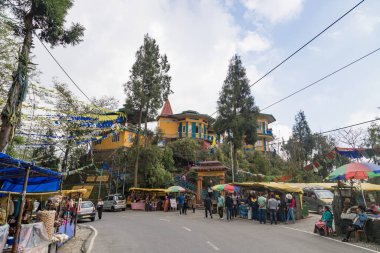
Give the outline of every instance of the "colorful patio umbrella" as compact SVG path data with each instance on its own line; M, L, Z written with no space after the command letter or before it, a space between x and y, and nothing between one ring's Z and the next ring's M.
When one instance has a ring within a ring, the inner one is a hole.
M237 191L235 192L239 191L239 188L237 186L233 186L228 184L218 184L220 185L216 185L212 187L213 190L218 191L225 191L232 192Z
M173 193L177 193L181 192L181 193L186 191L186 189L180 186L172 186L170 187L165 191Z
M374 178L372 177L380 176L380 166L375 164L369 163L349 163L338 168L331 173L327 178L327 179L332 180L338 180L363 179Z

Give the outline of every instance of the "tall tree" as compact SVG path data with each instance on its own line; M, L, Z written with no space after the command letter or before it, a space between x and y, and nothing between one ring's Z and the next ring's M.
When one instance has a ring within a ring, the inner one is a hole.
M143 44L136 53L136 61L133 65L131 71L130 79L124 86L127 97L126 104L126 113L135 112L138 114L138 127L135 146L137 146L137 157L135 165L134 185L137 186L138 182L139 151L140 147L141 125L144 120L145 125L144 137L144 146L147 147L147 125L148 119L156 117L158 109L163 106L163 102L171 92L170 85L171 78L168 73L170 67L166 55L162 55L161 56L157 42L147 34L145 35Z
M246 75L246 70L243 65L240 56L234 55L230 61L227 76L225 80L217 102L219 114L215 123L215 127L218 132L227 132L233 144L233 167L237 170L237 150L241 148L244 144L244 143L253 145L257 139L257 119L258 107L255 105L254 98L251 94L249 84L249 80Z
M12 27L8 23L4 21L4 23L0 18L0 109L2 109L6 101L7 96L7 92L12 81L12 73L15 69L17 55L19 44L12 32Z
M285 150L287 151L288 155L290 155L293 160L300 162L301 166L302 166L304 162L310 161L313 150L315 146L315 142L304 112L300 110L295 117L295 123L293 127L292 135L288 142L285 146Z
M17 67L13 75L13 80L8 94L8 98L6 104L3 109L1 115L0 146L0 151L3 151L14 135L15 125L19 122L21 113L22 103L25 97L27 91L30 60L30 52L32 48L33 38L33 33L41 40L49 44L53 47L59 45L65 45L69 44L74 45L78 44L83 36L84 28L79 23L74 24L68 29L65 28L65 18L69 9L73 6L73 0L5 0L0 2L0 9L4 9L13 15L17 22L12 24L15 35L23 40L22 45L21 52L19 53Z
M373 123L367 130L367 135L365 139L365 145L370 148L379 148L380 146L380 125L376 124Z

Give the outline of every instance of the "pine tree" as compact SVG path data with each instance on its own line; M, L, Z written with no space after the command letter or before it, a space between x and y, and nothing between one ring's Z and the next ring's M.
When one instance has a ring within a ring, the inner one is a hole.
M254 98L251 94L249 85L249 81L246 75L246 71L242 64L241 58L236 54L230 61L227 76L225 80L217 102L219 114L216 120L215 127L218 132L228 131L227 132L233 144L233 164L235 169L237 169L237 150L243 147L244 143L254 145L257 139L257 117L258 109L255 105Z
M147 123L149 118L156 118L158 109L162 107L163 103L171 92L170 87L171 78L168 74L170 67L166 55L161 55L156 41L148 35L145 35L143 44L136 53L136 61L133 65L131 71L130 79L124 86L127 97L126 104L126 112L136 112L138 115L138 130L136 137L137 155L135 165L134 185L136 188L138 181L138 171L141 128L141 125L144 120L145 125L144 130L144 146L147 147Z
M80 24L73 24L69 29L65 29L65 18L69 9L73 6L73 0L6 0L0 2L0 9L5 9L5 12L12 13L17 22L12 24L15 35L23 40L21 51L18 57L18 63L8 95L7 101L2 111L1 116L0 147L0 151L3 151L14 135L15 125L20 121L22 104L27 93L30 58L30 52L32 48L34 34L41 40L49 44L53 47L59 45L75 45L80 42L83 35L84 29Z

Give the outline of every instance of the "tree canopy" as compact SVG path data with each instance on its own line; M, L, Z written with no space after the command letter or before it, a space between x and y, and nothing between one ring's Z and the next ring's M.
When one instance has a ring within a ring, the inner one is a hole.
M255 104L249 85L249 81L246 75L246 71L242 63L240 56L234 55L230 61L227 76L223 84L222 90L221 90L217 104L219 114L218 115L215 124L215 129L220 133L227 132L229 137L233 144L234 162L234 167L237 168L236 155L238 149L242 147L244 143L254 145L257 139L257 120L258 108Z

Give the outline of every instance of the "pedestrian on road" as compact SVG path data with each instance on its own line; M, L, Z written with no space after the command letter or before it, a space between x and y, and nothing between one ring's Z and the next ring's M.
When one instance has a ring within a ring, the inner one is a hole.
M232 196L233 204L233 212L232 216L235 218L237 217L238 211L238 197L236 192L234 192Z
M294 224L296 223L294 215L294 207L296 206L296 202L294 197L290 194L287 194L286 196L287 200L287 204L288 210L286 224L288 224L291 217L291 220L292 218Z
M102 217L102 215L104 203L100 197L98 200L98 202L96 208L97 208L98 216L99 221Z
M260 196L257 201L259 206L259 218L260 224L266 224L266 218L267 204L267 200L262 193Z
M183 210L184 203L185 199L182 193L181 192L178 198L178 207L180 215L182 214Z
M220 194L217 199L217 208L219 216L219 219L223 219L223 211L225 203L225 198L223 197L224 196Z
M184 201L183 205L182 214L183 214L187 215L188 203L188 199L189 201L188 196L184 196Z
M251 198L252 214L252 220L260 221L259 220L259 206L257 198L255 194L253 194Z
M192 194L191 199L191 207L193 211L193 213L195 213L196 203L196 198L195 194Z
M165 196L164 208L164 212L168 212L169 202L169 197L167 193Z
M225 202L227 213L227 220L231 221L232 220L233 204L233 200L231 196L231 194L228 194L226 198Z
M277 225L277 217L278 203L276 199L275 198L274 194L271 194L271 196L269 200L268 201L268 207L270 215L271 224L272 226L273 222Z
M278 221L280 222L284 222L285 220L285 213L286 205L284 201L282 201L279 195L276 195L276 197L278 204Z
M209 195L207 195L204 201L205 211L205 218L208 218L208 214L209 212L210 216L212 220L212 213L211 209L212 205L211 198L210 199Z

